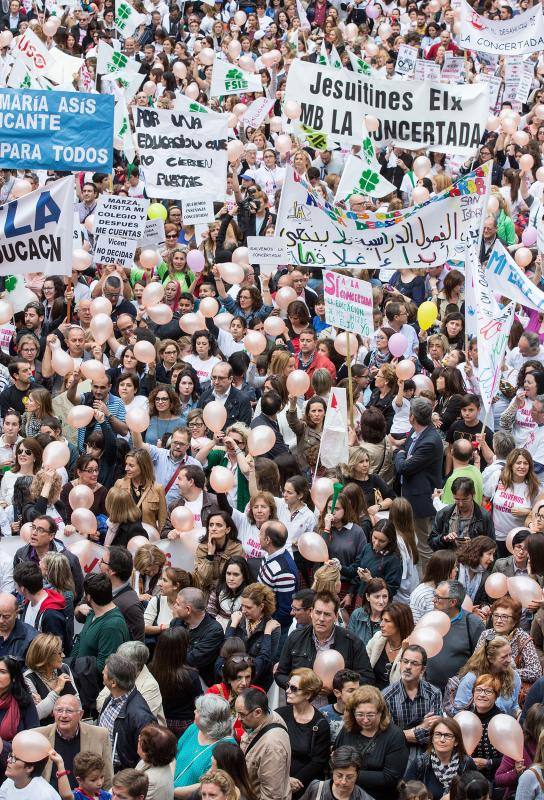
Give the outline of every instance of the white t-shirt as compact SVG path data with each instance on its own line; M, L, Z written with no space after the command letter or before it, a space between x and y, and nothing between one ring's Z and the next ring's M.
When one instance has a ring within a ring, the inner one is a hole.
M410 431L411 427L409 420L410 402L404 397L400 408L396 405L396 401L393 401L394 417L390 433L398 434L407 433Z
M0 787L0 800L36 800L38 797L41 800L61 800L60 796L43 777L34 777L26 787L22 789L16 788L12 779L6 779Z
M202 527L201 515L203 502L203 497L202 492L199 497L194 501L185 501L185 506L190 509L193 514L195 523L194 526L195 528Z
M211 372L216 364L220 363L220 359L215 356L212 356L205 361L201 359L196 355L190 354L192 355L185 356L183 360L194 368L201 384L211 380Z
M263 555L260 545L259 534L259 530L256 525L251 523L246 514L235 509L232 509L232 518L238 530L238 538L242 545L246 558L261 558Z
M506 490L500 480L493 498L493 521L495 529L495 533L497 541L505 541L509 532L514 528L523 524L524 518L520 516L512 514L512 508L526 508L528 514L532 504L526 483L515 483Z
M524 447L527 440L530 434L536 426L531 413L533 401L526 397L523 408L517 410L513 430L516 447Z
M33 605L32 603L28 603L25 612L24 618L24 622L33 627L35 626L35 622L43 602L44 597L41 601Z

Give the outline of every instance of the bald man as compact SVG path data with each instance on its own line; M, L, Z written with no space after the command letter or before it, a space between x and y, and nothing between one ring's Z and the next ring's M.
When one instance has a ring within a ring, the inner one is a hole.
M24 664L27 651L31 642L37 635L38 631L18 618L18 607L16 599L13 595L5 593L0 593L0 657L11 656Z
M474 464L474 455L475 451L473 442L468 439L462 438L454 440L450 447L450 451L452 463L452 471L447 480L444 486L443 494L441 499L443 504L447 505L453 503L454 499L451 487L456 478L465 477L472 480L474 487L474 501L480 505L482 501L483 491L483 481L479 465Z

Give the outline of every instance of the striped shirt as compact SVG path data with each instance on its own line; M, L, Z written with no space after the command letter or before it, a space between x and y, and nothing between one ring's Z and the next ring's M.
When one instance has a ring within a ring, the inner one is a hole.
M277 551L264 557L260 567L257 580L272 589L275 593L276 605L276 611L273 617L282 625L291 624L291 608L292 596L298 587L298 571L292 556L284 547Z

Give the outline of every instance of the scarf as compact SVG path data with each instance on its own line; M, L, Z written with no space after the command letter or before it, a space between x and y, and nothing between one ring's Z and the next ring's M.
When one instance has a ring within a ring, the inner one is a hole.
M0 723L0 738L5 741L12 741L18 730L20 722L20 709L17 702L10 692L6 696L0 699L0 710L5 710L5 713Z
M430 756L432 770L440 783L443 786L445 794L449 793L451 783L453 779L459 772L459 755L457 751L453 751L450 762L446 765L443 765L433 749Z
M459 572L458 579L464 586L472 601L474 601L478 590L482 580L482 576L485 570L480 564L475 568L470 568L465 565L459 564Z

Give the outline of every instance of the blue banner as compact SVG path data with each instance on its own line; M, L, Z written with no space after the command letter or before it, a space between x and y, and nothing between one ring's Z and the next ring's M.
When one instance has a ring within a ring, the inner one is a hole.
M11 89L0 89L0 167L7 169L37 169L75 172L85 170L96 172L111 172L113 164L113 145L114 99L112 95L88 94L69 92Z

